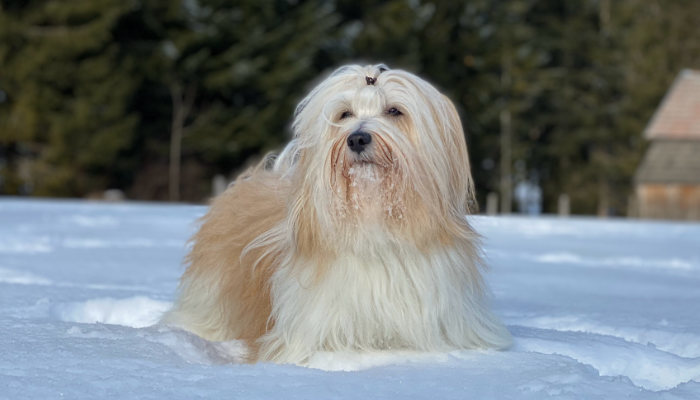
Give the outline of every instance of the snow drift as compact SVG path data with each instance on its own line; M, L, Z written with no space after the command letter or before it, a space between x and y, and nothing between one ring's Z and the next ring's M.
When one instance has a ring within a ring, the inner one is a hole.
M469 217L484 238L484 252L491 268L487 278L493 292L492 305L514 335L515 345L508 351L458 351L449 353L385 352L355 354L317 353L310 368L265 364L237 364L243 349L239 342L209 343L187 333L153 325L173 300L188 239L204 207L137 204L108 205L83 202L62 202L1 199L0 206L0 398L156 398L189 399L194 397L272 399L280 398L506 398L648 398L693 399L700 397L700 225L694 224L611 220L502 217Z

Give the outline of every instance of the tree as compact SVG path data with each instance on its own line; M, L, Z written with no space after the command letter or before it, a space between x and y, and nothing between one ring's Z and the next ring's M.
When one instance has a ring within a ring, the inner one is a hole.
M505 210L515 175L538 177L544 192L544 211L554 211L559 193L570 195L573 213L623 213L631 187L631 179L644 147L640 133L679 69L700 67L700 42L694 34L700 3L691 1L531 0L453 2L446 0L323 1L133 0L50 0L45 2L3 1L0 8L0 193L82 196L112 187L124 189L131 198L200 201L209 194L211 176L232 173L288 140L288 126L296 103L326 72L346 62L386 62L390 67L408 69L432 82L455 102L465 125L479 201L490 191L501 191Z
M4 45L0 55L4 73L0 85L7 98L2 106L3 119L0 123L3 147L11 149L24 149L23 160L30 170L29 177L33 193L39 195L81 196L92 190L102 190L108 187L130 166L119 162L119 154L128 148L133 136L134 127L138 124L138 116L128 110L136 80L132 73L135 61L122 56L110 32L130 9L120 1L106 0L55 1L37 4L18 2L3 10L1 33ZM5 187L6 192L16 193L17 188ZM17 162L10 156L10 164Z
M195 169L200 171L183 177L182 186L195 189L183 194L186 200L200 200L203 193L208 193L208 179L216 174L227 174L244 166L263 152L277 148L288 139L286 129L296 103L322 67L317 60L322 52L334 22L331 8L318 0L296 4L285 1L262 2L254 1L236 2L204 0L197 2L169 2L173 18L162 22L159 28L158 62L154 67L157 75L151 78L152 93L168 94L172 109L159 111L170 115L169 146L165 146L162 133L147 146L151 155L144 160L144 170L149 170L148 164L162 163L167 152L169 160L169 182L163 181L162 174L136 176L136 189L168 186L171 201L180 198L180 174ZM135 191L134 196L161 197L163 192L145 194Z

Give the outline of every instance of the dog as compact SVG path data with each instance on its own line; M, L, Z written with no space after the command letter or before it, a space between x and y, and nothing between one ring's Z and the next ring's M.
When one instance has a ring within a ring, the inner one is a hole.
M164 323L182 328L211 341L243 340L249 349L247 361L304 364L317 352L405 349L421 351L445 351L475 348L507 348L511 341L509 333L488 308L478 236L466 219L475 198L465 137L457 111L449 99L424 80L404 70L392 70L383 65L347 65L336 70L311 91L296 108L293 124L293 138L280 154L241 174L224 193L214 199L194 238L175 304L164 318Z

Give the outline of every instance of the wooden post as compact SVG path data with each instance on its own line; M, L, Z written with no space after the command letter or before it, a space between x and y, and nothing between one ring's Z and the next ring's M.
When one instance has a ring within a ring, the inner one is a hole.
M221 174L218 174L213 177L212 182L212 197L215 197L219 195L225 191L227 187L227 180L225 176Z
M563 193L559 195L558 200L558 215L561 217L568 217L570 214L570 199L568 195L568 194Z
M635 193L628 195L627 210L627 217L630 218L639 218L639 213L640 215L638 201L637 197Z
M486 214L489 215L493 216L497 214L498 212L498 194L494 192L490 192L487 196L486 210Z

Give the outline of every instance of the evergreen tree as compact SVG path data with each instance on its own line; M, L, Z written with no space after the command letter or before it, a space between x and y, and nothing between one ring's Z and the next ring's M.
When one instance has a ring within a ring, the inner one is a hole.
M169 163L170 173L143 174L137 178L135 196L165 198L165 188L170 187L169 194L171 199L179 197L179 187L191 189L181 195L187 200L200 200L209 188L209 179L216 174L228 174L259 158L260 154L277 148L288 139L288 126L295 105L324 65L317 60L322 56L329 32L334 23L331 7L320 1L308 1L297 4L285 1L260 2L256 1L242 1L236 2L204 0L197 2L174 2L175 17L161 24L158 64L154 67L158 75L153 82L162 102L172 106L168 111L169 129L154 137L148 147L151 156L144 159L144 170L161 171ZM156 191L143 194L144 187ZM184 170L177 167L181 158Z
M700 3L692 1L530 0L453 2L448 0L320 1L133 0L49 0L44 2L6 1L0 2L0 193L83 196L112 187L125 189L131 198L201 200L209 194L211 176L232 173L287 141L293 108L310 87L331 69L346 62L386 62L390 67L407 69L426 78L453 99L464 120L480 202L489 191L501 192L505 207L509 207L508 192L517 179L538 176L545 195L545 211L555 211L557 195L568 193L575 213L623 213L631 188L631 179L643 149L642 131L674 77L683 68L700 68L700 41L694 34Z
M0 86L5 93L0 124L1 140L8 153L22 149L23 162L28 168L32 193L39 195L82 196L93 190L101 190L107 188L132 166L118 162L120 153L129 147L139 117L128 111L133 89L136 84L133 74L134 60L123 57L112 35L112 30L130 9L119 0L87 0L65 1L55 0L39 3L18 2L3 9L1 34L3 47L0 53L3 74ZM5 192L16 193L17 187L9 186L4 188ZM16 154L9 157L10 163L20 162Z

